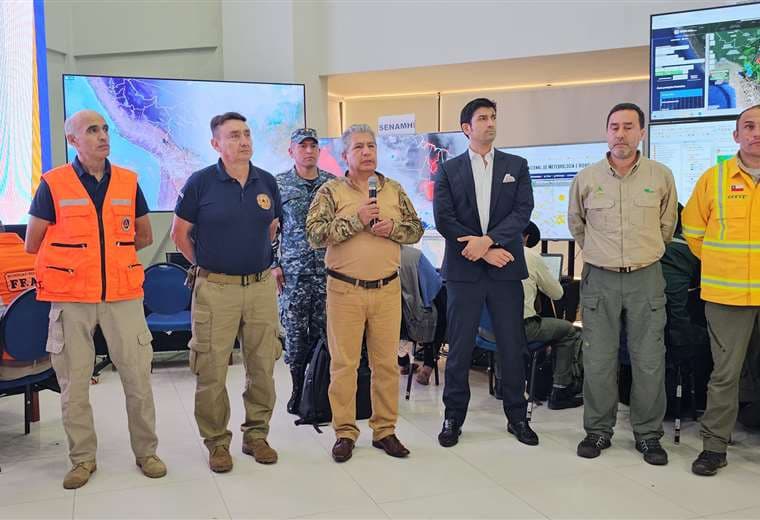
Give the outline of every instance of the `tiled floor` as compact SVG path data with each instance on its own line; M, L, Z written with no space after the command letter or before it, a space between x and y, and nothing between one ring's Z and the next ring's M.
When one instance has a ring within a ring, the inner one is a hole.
M596 460L577 458L574 448L582 437L580 409L560 411L536 408L533 425L540 436L540 447L526 447L507 434L500 404L487 394L485 374L472 372L473 397L460 445L450 449L439 448L436 439L442 418L441 387L413 385L412 401L400 401L399 437L413 451L408 460L394 459L371 447L367 421L352 460L340 465L331 461L329 451L334 439L329 428L321 435L308 426L295 427L283 404L289 393L289 373L280 361L276 373L279 398L269 439L281 456L275 466L261 466L240 452L241 434L235 430L233 442L234 469L230 474L214 475L207 469L205 448L199 438L192 413L195 383L181 355L161 361L152 375L158 416L159 453L170 468L167 477L153 481L140 475L130 451L121 387L117 373L106 370L91 391L99 442L98 469L86 487L66 492L60 484L68 466L57 393L45 392L40 395L42 422L33 425L31 435L23 436L21 397L0 398L0 519L25 518L424 518L760 518L760 435L737 430L729 455L729 465L716 478L698 478L689 472L690 463L700 450L696 423L686 422L681 446L672 445L672 425L668 423L665 444L671 458L667 467L647 466L633 448L626 408L622 406L613 447ZM242 421L242 367L238 361L230 370L228 385L232 394L232 429Z

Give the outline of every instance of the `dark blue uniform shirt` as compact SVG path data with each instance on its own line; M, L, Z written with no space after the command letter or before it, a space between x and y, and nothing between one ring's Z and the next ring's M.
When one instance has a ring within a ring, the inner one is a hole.
M212 272L234 275L252 274L263 271L272 265L273 253L268 227L275 218L280 218L282 211L280 195L275 178L269 173L250 164L248 178L244 186L226 172L221 160L216 164L193 173L188 179L179 196L175 210L177 216L193 224L196 264Z
M72 162L73 168L96 208L97 214L101 215L104 202L111 176L111 164L106 158L104 173L100 181L87 172L77 157ZM29 211L30 215L43 219L51 223L56 223L55 207L49 187L43 178L36 192ZM136 218L146 215L149 211L145 198L138 184L136 192L136 209L135 214Z

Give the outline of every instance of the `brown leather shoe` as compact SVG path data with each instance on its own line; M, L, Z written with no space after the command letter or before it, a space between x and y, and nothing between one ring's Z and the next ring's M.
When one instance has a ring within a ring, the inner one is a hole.
M278 454L274 449L270 447L265 439L253 439L249 440L244 440L242 447L243 453L253 456L256 461L261 464L272 464L277 462L278 458Z
M423 366L420 370L415 377L417 382L422 385L428 385L430 380L431 375L433 372L433 367L427 366Z
M376 441L371 442L373 446L379 449L383 449L387 454L394 457L401 458L408 456L410 452L398 439L394 433L388 436Z
M209 466L212 471L218 473L222 473L231 471L233 467L233 462L228 446L220 445L215 447L214 447L209 456Z
M352 455L352 453L355 443L352 439L348 438L338 438L335 443L332 449L332 456L335 462L344 462L350 459Z

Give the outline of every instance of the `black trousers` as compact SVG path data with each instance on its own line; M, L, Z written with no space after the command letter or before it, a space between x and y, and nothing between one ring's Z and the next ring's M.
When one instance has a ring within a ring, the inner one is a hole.
M497 346L502 362L502 376L501 380L504 411L510 423L525 421L528 404L524 395L526 381L523 357L526 345L523 317L523 303L524 295L521 281L497 281L485 276L476 282L459 282L447 281L448 303L447 314L449 349L446 366L443 399L445 407L445 418L454 420L462 424L465 419L470 397L469 372L482 310L485 304L490 314Z

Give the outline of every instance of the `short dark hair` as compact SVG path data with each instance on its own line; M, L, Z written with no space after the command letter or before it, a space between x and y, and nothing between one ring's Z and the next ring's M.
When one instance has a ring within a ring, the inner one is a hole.
M466 123L470 125L475 112L480 108L491 108L496 112L496 103L490 99L484 98L477 98L465 104L460 114L460 126Z
M608 114L606 122L606 127L610 126L609 125L609 121L612 115L617 112L629 110L637 112L639 124L642 129L645 127L645 118L644 113L638 105L628 102L617 104L612 108Z
M228 112L212 117L210 123L210 127L212 134L216 135L216 129L220 126L226 122L230 120L238 120L246 123L247 119L241 114L236 112Z
M527 248L532 248L540 242L541 238L540 231L536 224L530 221L522 233L523 237L527 237L526 244Z
M736 129L738 132L739 121L744 114L749 111L754 109L758 109L760 108L760 104L756 104L746 108L739 113L736 119Z

